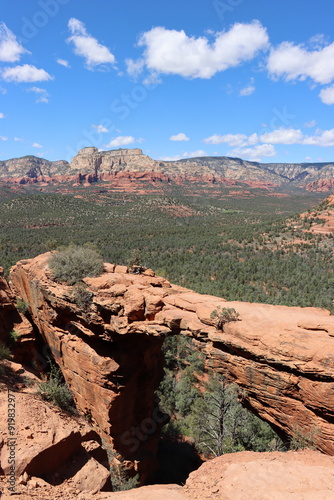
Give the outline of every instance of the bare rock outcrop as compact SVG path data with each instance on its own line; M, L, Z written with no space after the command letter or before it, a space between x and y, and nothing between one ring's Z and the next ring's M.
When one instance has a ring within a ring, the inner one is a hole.
M18 361L31 361L34 356L34 344L35 338L32 326L25 316L19 312L16 306L16 300L15 295L9 286L4 276L3 268L0 266L0 341L4 344L8 343L11 331L16 340L13 350Z
M7 478L7 491L20 490L23 494L29 486L33 488L44 486L67 484L73 486L73 492L77 489L81 491L99 491L110 484L109 462L107 454L101 445L101 439L97 432L87 422L83 417L71 417L57 410L51 405L35 395L10 389L8 394L5 390L0 390L0 409L1 415L8 415L8 397L14 409L11 413L11 426L4 420L1 424L0 455L0 471ZM12 474L17 479L13 482L10 490L10 478Z
M312 500L318 499L329 500L333 497L334 489L334 459L323 455L318 452L305 450L300 452L279 453L279 452L266 453L244 452L225 455L209 461L202 465L198 470L191 473L182 492L192 500L212 499L221 500Z
M122 149L106 151L100 151L94 147L87 147L80 150L76 156L71 161L70 168L73 173L77 172L93 174L97 175L103 173L115 173L121 171L131 171L138 172L158 170L159 162L153 160L149 157L143 154L141 149Z
M166 416L161 414L154 399L154 393L163 375L163 358L161 346L169 328L155 322L146 322L141 310L144 304L145 288L156 287L156 297L162 297L165 279L149 277L137 287L132 285L138 277L125 274L126 266L116 266L114 273L106 273L100 277L88 280L93 301L84 311L76 303L75 291L73 287L58 284L51 280L47 267L48 253L38 258L20 262L12 269L11 278L12 287L29 305L29 312L35 327L41 335L59 366L73 394L78 408L95 422L106 440L111 437L113 446L120 455L130 461L143 479L155 467L156 461L155 455L162 423L166 421ZM148 315L154 306L148 301ZM142 317L142 321L131 322Z
M322 178L324 179L315 180L309 183L307 183L305 187L307 191L324 192L333 191L334 189L334 179L332 178Z
M166 420L164 415L159 414L154 398L154 392L162 376L163 359L160 348L166 335L181 334L190 336L206 355L208 365L244 389L244 403L284 434L310 433L316 447L327 454L334 455L334 319L327 310L225 301L221 298L195 293L155 276L149 271L141 275L130 274L125 266L105 265L105 271L100 277L84 279L91 295L91 302L84 311L77 305L73 287L55 283L47 266L48 253L33 259L19 262L11 271L11 285L13 290L29 304L29 310L34 324L48 345L74 395L78 408L92 417L106 436L111 436L116 450L129 461L145 476L148 470L152 470L160 427ZM239 321L225 324L223 330L217 330L210 313L219 306L233 308L240 313Z

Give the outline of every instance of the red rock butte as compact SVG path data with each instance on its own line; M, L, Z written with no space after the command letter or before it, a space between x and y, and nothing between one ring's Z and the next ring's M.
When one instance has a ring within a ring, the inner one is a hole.
M54 282L47 264L50 252L19 263L10 270L11 291L2 279L0 315L7 310L14 314L11 299L14 293L28 303L33 327L28 332L26 321L18 317L12 318L6 328L22 329L22 338L28 348L34 345L34 331L41 335L61 369L81 412L90 414L99 427L104 436L111 439L116 450L135 465L144 478L154 465L160 429L164 421L154 400L154 393L163 375L163 358L161 348L166 335L187 335L193 339L198 349L205 353L208 366L235 382L244 390L245 404L283 433L293 435L297 432L312 433L316 448L329 455L334 455L334 318L327 310L225 301L221 298L199 294L175 285L147 270L140 275L130 273L127 267L105 264L103 274L95 278L83 279L92 295L91 304L84 310L80 310L73 297L73 287ZM233 308L240 314L239 320L224 325L223 331L216 329L211 313L219 306ZM32 358L34 350L27 349L23 356ZM144 438L137 437L145 421Z

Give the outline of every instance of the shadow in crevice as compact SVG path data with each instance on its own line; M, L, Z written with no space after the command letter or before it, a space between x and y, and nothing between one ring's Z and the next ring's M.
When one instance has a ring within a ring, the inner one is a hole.
M164 437L160 440L157 457L159 464L159 468L152 474L146 484L175 484L184 485L190 473L200 467L203 462L193 444L183 441L173 440Z

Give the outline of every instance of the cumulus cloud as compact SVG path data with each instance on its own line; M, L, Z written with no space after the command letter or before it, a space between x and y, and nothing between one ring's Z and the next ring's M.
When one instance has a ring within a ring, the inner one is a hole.
M174 141L189 141L189 138L183 133L178 133L180 134L172 135L169 139L169 140Z
M311 79L315 82L321 84L327 84L334 80L334 43L325 46L317 50L308 50L302 45L298 45L285 41L275 48L272 48L267 61L267 68L270 75L275 78L282 77L287 81Z
M42 148L43 146L36 142L32 144L32 147L35 148Z
M84 58L88 69L93 69L101 65L109 64L113 65L116 61L114 56L107 47L101 44L87 32L84 23L75 18L71 18L68 23L68 26L72 36L69 37L67 41L73 43L74 47L74 52L75 54Z
M321 100L324 104L330 105L334 104L334 85L330 87L328 87L326 88L321 90L319 96Z
M5 68L2 72L2 77L5 81L21 83L21 82L30 83L40 81L46 81L51 80L54 78L43 69L39 69L32 65L25 64L20 66L10 67Z
M7 62L18 62L22 54L26 53L30 53L23 46L18 43L16 38L12 31L7 27L5 23L1 22L0 25L0 61Z
M227 134L223 135L215 134L209 137L204 139L203 142L209 144L216 144L214 145L225 143L232 147L242 147L255 144L259 142L258 134L254 133L249 136L242 134Z
M322 131L318 130L315 135L311 136L305 137L303 144L310 145L314 145L318 146L327 147L334 146L334 128L328 130Z
M17 142L23 142L23 139L18 137L14 137L14 141Z
M247 160L252 161L260 161L264 157L271 157L276 156L276 150L272 144L263 144L252 147L246 148L236 148L229 152L229 156L240 157Z
M131 144L137 141L136 140L133 136L118 136L110 141L105 147L118 147Z
M31 87L31 88L27 90L33 92L37 95L36 103L48 103L49 101L48 96L49 98L49 95L45 89L37 87Z
M229 31L216 33L213 43L205 36L196 38L188 35L183 31L171 30L161 27L155 27L143 34L137 44L144 48L143 56L139 61L144 60L147 68L155 73L174 74L184 77L209 79L217 73L239 65L254 58L259 51L267 48L269 39L266 30L258 20L248 24L237 23L233 25ZM131 62L130 71L137 66L139 70L142 63Z
M297 129L289 128L280 128L264 134L260 136L260 140L264 143L279 144L293 144L302 143L304 136L301 130Z
M256 132L248 136L244 134L232 134L220 135L216 134L204 139L204 143L216 145L219 144L225 144L238 148L229 153L236 156L259 157L262 155L253 155L251 151L274 153L273 145L292 145L296 144L305 145L312 145L326 147L334 146L334 129L324 130L318 129L314 135L305 135L300 129L288 128L279 128L263 134L259 136ZM317 123L313 120L304 126L312 127ZM248 146L256 146L256 148L247 149ZM273 156L273 154L266 154L265 156Z
M63 66L67 68L70 68L70 65L68 61L60 58L59 57L56 61L58 64Z
M0 119L3 119L5 117L4 113L0 112Z
M105 126L101 125L91 125L93 126L91 127L96 129L98 133L107 133L108 131L108 130Z
M0 136L0 140L3 141L7 141L8 139L8 137L6 136Z
M194 150L196 151L188 152L184 152L182 155L182 157L187 158L191 158L198 157L207 156L207 153L203 150Z

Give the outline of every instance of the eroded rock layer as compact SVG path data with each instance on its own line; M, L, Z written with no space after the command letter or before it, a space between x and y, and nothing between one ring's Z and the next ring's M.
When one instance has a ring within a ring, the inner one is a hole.
M84 279L92 296L90 304L83 310L77 305L73 287L55 283L47 266L48 253L32 259L20 262L11 270L11 285L13 290L29 304L29 310L35 326L49 346L55 359L62 369L80 410L90 415L104 432L112 436L116 449L127 459L137 463L138 469L152 466L160 427L165 417L158 412L154 397L154 392L162 376L161 346L166 335L181 334L194 338L197 345L206 355L208 364L215 370L224 374L244 389L245 402L262 417L287 434L310 433L317 449L334 456L334 319L327 310L234 302L227 302L220 298L195 293L157 277L149 270L141 275L130 274L125 266L105 265L105 271L100 277ZM240 314L239 320L224 325L223 331L216 329L211 313L218 306L233 308Z

